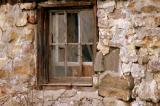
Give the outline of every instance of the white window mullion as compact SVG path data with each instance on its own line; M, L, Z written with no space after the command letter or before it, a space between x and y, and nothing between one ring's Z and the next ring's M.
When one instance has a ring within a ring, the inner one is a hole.
M55 24L56 23L55 37L56 41L55 39L56 43L57 44L59 44L58 40L59 41L58 39L59 33L58 34L59 30L59 18L57 14L55 14L56 20ZM58 45L56 45L55 46L55 51L56 49L55 54L55 62L58 63L59 57L59 52L58 47L59 49ZM53 24L54 24L54 23L53 22Z
M65 66L65 77L67 77L67 60L68 62L67 57L67 44L66 46L67 42L67 34L68 36L67 27L68 27L67 24L67 14L68 13L64 12L64 21L66 26L63 26L66 28L65 35L65 39L64 37L65 41L65 64L64 62Z

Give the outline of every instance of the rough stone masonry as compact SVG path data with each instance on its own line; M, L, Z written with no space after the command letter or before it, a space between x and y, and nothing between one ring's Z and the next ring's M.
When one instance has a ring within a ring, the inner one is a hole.
M99 79L98 90L98 94L104 98L96 105L100 106L160 106L160 38L160 0L107 0L103 1L97 1L97 11L99 34L99 42L97 48L104 58L109 54L112 48L115 47L120 50L119 57L119 67L118 72L109 71L104 68L101 68L101 74ZM20 106L29 105L28 102L23 103L27 95L32 95L33 92L31 91L36 80L35 62L36 50L35 44L36 40L36 24L37 20L35 7L35 3L26 3L22 4L8 5L10 4L0 5L0 101L0 105L11 106L13 101L16 105L14 106ZM41 93L35 93L33 94L39 101L43 94ZM85 102L82 106L91 106L95 103ZM90 101L93 99L84 99L84 101ZM14 98L23 98L16 101L18 100ZM55 105L52 106L60 106L59 104ZM67 106L72 106L73 105L68 104ZM8 99L10 102L6 103ZM104 67L101 64L100 67ZM31 102L35 102L33 101L27 100ZM99 101L99 97L97 97ZM60 105L63 106L64 104Z
M8 4L4 5L0 5L0 97L2 97L9 94L9 95L13 95L17 92L25 92L33 86L35 82L35 48L34 44L35 42L36 26L37 16L36 18L35 4L29 3L25 3L27 4L16 4L12 6L12 5Z
M119 45L117 46L120 50L120 63L119 74L111 72L107 72L101 79L99 89L99 94L105 97L111 97L122 100L127 102L131 102L131 106L152 106L156 105L159 106L160 94L160 0L135 0L121 1L107 0L105 1L98 1L98 10L97 14L98 18L99 36L99 40L98 49L102 52L104 56L108 54L112 45ZM134 79L134 86L133 82Z

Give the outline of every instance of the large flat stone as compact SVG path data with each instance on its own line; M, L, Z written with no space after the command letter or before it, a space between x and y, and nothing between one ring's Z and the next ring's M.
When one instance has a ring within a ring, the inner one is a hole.
M100 86L111 87L121 89L127 90L128 89L132 89L134 85L133 80L133 78L131 76L121 77L118 73L114 72L110 72L108 71L103 74L105 75L100 75L103 77L101 78L100 79Z
M107 97L106 96L103 100L104 106L130 106L130 104L126 102L113 98Z
M99 86L99 95L106 97L111 97L122 100L127 101L129 101L131 96L131 91L129 90L125 90L117 88L108 87L104 86Z
M106 70L118 72L119 70L119 61L120 63L119 58L120 60L119 55L119 49L111 48L110 51L110 53L104 56L104 69Z
M129 76L125 77L120 77L118 73L112 72L105 72L104 75L101 76L100 79L99 91L99 95L106 97L114 97L118 99L123 99L121 100L128 101L130 99L131 93L131 89L132 89L134 84L133 83L133 78Z

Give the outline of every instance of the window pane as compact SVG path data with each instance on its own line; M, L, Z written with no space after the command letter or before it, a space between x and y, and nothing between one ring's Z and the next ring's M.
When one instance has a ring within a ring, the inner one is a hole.
M78 17L77 13L67 13L67 42L70 43L78 43Z
M93 68L92 64L83 64L82 67L82 75L85 76L92 76L93 74Z
M81 66L69 66L67 67L67 71L69 74L67 75L75 77L77 76L81 76L82 74L80 67Z
M56 50L58 46L51 46L50 49L50 56L49 60L50 64L49 65L49 71L50 69L49 73L49 77L53 78L53 76L65 76L65 67L64 62L58 62L58 57L57 59L58 55L57 57L58 53L57 51L59 50Z
M56 54L55 58L58 57L58 61L60 62L64 62L65 60L65 45L57 45L56 48L56 52L58 49L57 56Z
M65 67L63 66L55 66L54 71L54 76L58 77L62 77L65 76Z
M79 14L80 26L80 34L82 39L82 43L93 42L94 38L95 33L96 35L95 30L94 18L93 11L91 10L83 10L85 11L81 11Z
M52 78L55 76L59 76L59 77L67 75L65 73L64 55L63 56L62 53L65 54L63 53L64 47L62 50L61 47L56 45L57 46L51 46L50 49L50 56L49 61L50 59L49 70L50 70L49 73L49 77ZM64 57L62 58L59 58L60 60L64 59L63 60L63 62L58 61L58 58L58 57L60 57L61 54L61 57Z
M50 19L49 28L50 33L49 31L50 37L50 43L56 43L56 32L55 34L56 31L55 30L56 26L55 28L56 24L56 17L54 13L50 12L50 13L49 21Z
M57 14L57 22L56 26L57 30L56 28L58 39L58 43L64 43L66 39L67 32L67 28L66 15L64 13L61 13Z
M67 57L69 62L78 62L78 54L79 56L78 49L78 45L68 45L67 48Z
M63 13L58 13L50 12L50 30L49 28L50 32L50 42L53 43L65 43L66 38L67 34L67 20L66 15L62 12Z
M93 46L91 45L83 45L82 48L82 58L83 62L92 62L93 56Z

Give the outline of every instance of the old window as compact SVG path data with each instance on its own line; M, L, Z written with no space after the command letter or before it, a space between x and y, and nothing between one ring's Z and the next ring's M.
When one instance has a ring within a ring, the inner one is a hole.
M70 6L70 4L67 8L63 6L54 8L41 7L39 13L40 18L38 26L39 31L37 43L38 49L37 55L38 63L38 83L42 85L54 85L87 86L91 86L92 84L93 64L95 55L96 47L96 20L94 12L94 7L91 3L90 5L76 6Z

